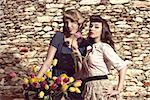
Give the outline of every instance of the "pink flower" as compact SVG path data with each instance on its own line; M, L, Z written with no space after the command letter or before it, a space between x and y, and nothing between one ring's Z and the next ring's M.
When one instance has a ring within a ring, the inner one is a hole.
M75 33L76 38L78 38L82 37L81 33L80 32L76 32L78 33Z
M30 74L31 78L35 78L35 74L32 73Z
M55 90L58 86L56 83L54 83L51 85L51 89Z
M59 77L55 80L56 84L61 84L61 77Z
M42 88L43 86L44 88L47 83L47 81L43 81L42 84Z
M40 83L36 83L35 86L36 88L40 88L41 87Z
M15 78L17 76L15 72L11 72L8 74L11 78Z
M69 83L69 78L64 78L63 82L67 83L68 81Z

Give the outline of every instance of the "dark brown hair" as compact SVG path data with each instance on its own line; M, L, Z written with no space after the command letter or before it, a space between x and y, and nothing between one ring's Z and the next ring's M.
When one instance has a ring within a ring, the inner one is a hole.
M102 24L102 28L101 41L108 44L114 49L114 43L112 39L112 34L110 30L109 26L106 20L102 18L98 15L94 15L90 16L90 23L95 22L101 22Z

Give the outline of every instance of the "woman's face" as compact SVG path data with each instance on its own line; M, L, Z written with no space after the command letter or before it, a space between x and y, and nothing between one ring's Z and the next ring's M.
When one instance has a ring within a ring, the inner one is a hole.
M100 22L91 22L90 25L89 30L90 28L88 35L90 37L96 39L96 38L100 38L102 31L102 23Z
M70 34L75 34L78 30L78 26L79 28L78 23L71 19L67 19L65 22L67 26L67 29Z

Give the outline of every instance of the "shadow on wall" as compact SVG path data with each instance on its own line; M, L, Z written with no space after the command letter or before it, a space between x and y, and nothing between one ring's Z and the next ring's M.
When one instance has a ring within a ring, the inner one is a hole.
M17 65L18 65L19 61L20 63L20 58L16 57L15 57L13 52L7 52L7 51L3 53L0 53L0 61L1 59L0 64L1 68L4 68L4 70L6 66L8 67L12 67L11 68Z
M0 85L3 86L14 86L22 84L20 76L21 77L25 74L22 74L26 71L25 70L21 68L21 64L20 61L21 63L21 58L17 57L17 54L14 52L12 52L6 49L1 50L3 49L1 49L0 56Z
M5 100L7 98L9 100L13 100L9 98L12 98L12 96L18 97L22 97L22 91L23 93L22 84L23 84L22 77L23 77L27 74L24 74L28 71L23 68L21 64L22 60L18 55L20 54L15 52L17 48L16 48L14 52L12 49L8 49L8 47L6 48L2 46L1 45L0 51L0 100L1 100L1 98L3 98L3 100ZM1 97L1 95L2 93L2 96L6 96L6 98L5 98Z

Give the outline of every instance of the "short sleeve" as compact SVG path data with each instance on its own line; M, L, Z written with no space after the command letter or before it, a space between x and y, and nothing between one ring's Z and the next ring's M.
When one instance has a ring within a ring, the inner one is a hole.
M62 44L63 40L63 35L64 37L63 33L59 32L56 32L56 33L53 37L50 43L50 45L54 46L54 47L58 48L61 42Z
M108 44L104 43L102 48L103 48L104 55L107 60L110 61L110 62L113 66L117 68L117 70L121 70L123 68L127 66L127 63L120 58L116 53L112 47Z

